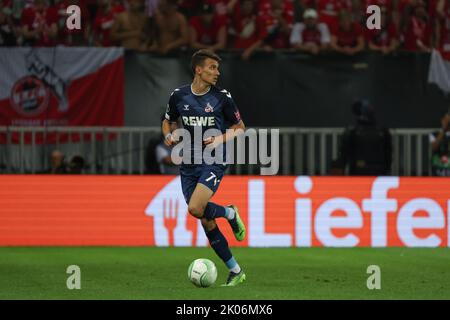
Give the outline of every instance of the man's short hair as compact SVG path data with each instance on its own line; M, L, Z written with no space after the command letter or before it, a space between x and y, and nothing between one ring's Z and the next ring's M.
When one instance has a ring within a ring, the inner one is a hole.
M219 62L221 61L221 58L216 54L213 51L205 49L202 49L197 51L192 55L191 62L191 69L193 74L195 75L195 70L196 66L202 66L205 60L209 58Z

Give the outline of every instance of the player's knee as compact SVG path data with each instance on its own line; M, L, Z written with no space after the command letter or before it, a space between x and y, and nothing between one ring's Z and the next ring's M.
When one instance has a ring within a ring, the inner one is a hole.
M188 206L188 210L190 214L196 218L202 218L204 213L204 207L198 204L196 204L190 203Z

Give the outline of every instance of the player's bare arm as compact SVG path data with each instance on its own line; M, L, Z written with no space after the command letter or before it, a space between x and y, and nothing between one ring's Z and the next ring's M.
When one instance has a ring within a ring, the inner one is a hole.
M166 119L165 118L162 122L162 132L164 136L164 142L167 146L171 146L176 144L178 142L176 138L171 132L177 128L177 124L176 122L172 122Z

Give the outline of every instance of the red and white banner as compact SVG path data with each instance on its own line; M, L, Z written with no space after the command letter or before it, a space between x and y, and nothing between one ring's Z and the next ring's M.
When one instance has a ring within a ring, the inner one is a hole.
M243 242L236 242L226 220L217 218L218 225L232 246L269 247L357 247L450 247L450 178L348 177L250 177L228 176L222 180L219 190L211 200L218 204L225 205L232 203L237 206L247 227L247 236ZM179 177L169 176L37 176L3 175L0 179L0 246L30 246L53 245L69 246L88 245L153 246L207 246L208 242L199 221L188 214L187 206L183 198Z
M0 126L122 126L124 117L124 61L122 48L86 48L57 47L53 48L0 48Z
M428 78L428 82L436 84L442 91L446 93L450 93L450 58L449 54L444 55L439 51L434 48L431 54L429 69Z

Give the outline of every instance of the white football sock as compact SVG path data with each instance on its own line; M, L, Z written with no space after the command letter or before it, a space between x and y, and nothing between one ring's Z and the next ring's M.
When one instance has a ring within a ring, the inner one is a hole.
M237 264L232 268L229 270L232 271L234 273L239 273L241 270L240 266Z
M235 212L233 208L229 207L227 207L228 212L227 217L228 220L230 220L234 219L235 215Z

